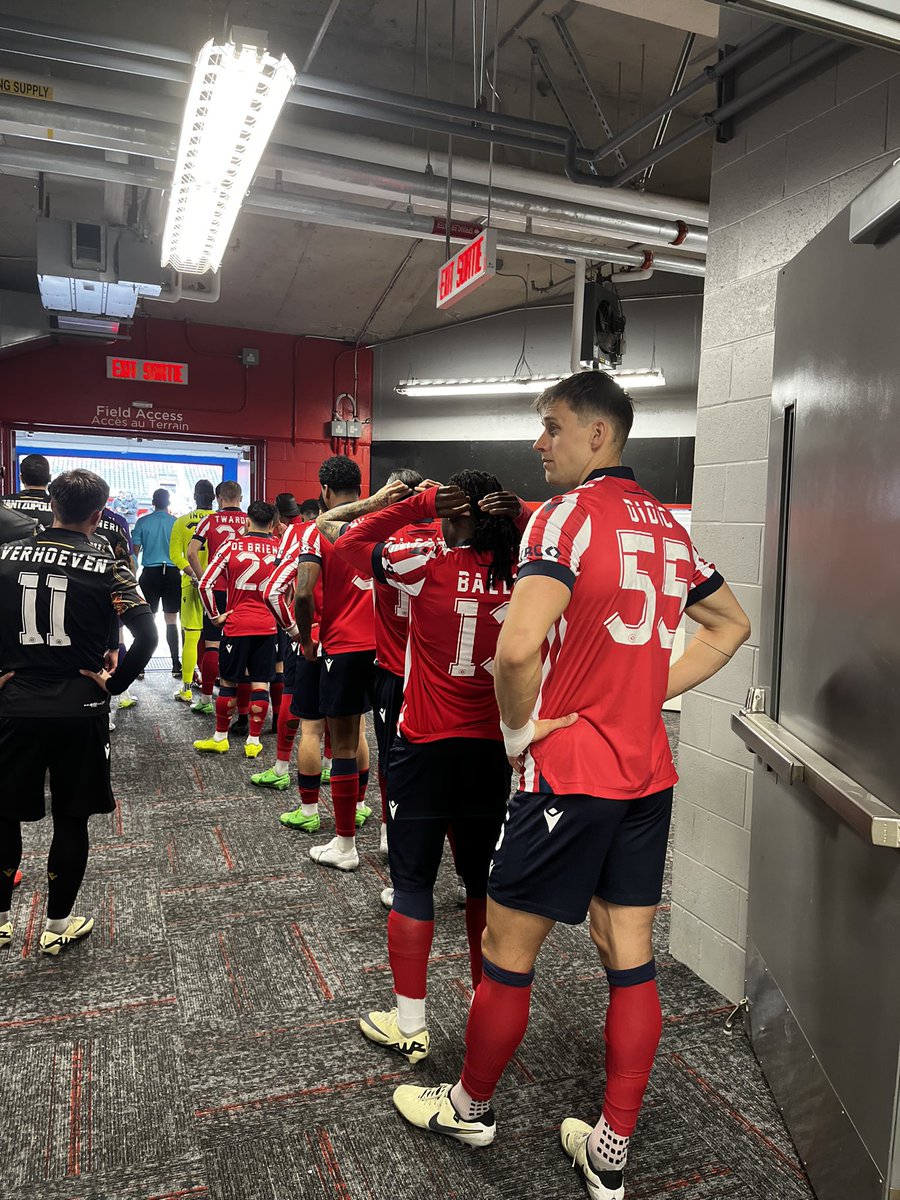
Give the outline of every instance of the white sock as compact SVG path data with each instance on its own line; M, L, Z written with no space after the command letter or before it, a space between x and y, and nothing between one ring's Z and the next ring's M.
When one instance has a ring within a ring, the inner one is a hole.
M273 771L277 776L282 777L289 773L290 763L282 760L277 760L273 768Z
M302 816L313 816L318 814L318 803L313 803L311 804L301 803Z
M228 737L228 731L222 732L217 730L214 734L214 741L219 742L223 741L227 741Z
M69 925L70 915L65 918L52 920L46 918L45 925L46 930L55 934L61 934L65 932Z
M615 1171L623 1169L627 1160L629 1137L616 1133L602 1115L588 1139L588 1150L592 1164L596 1170L608 1170Z
M259 737L251 735L246 738L246 745L259 745L260 741Z
M11 918L11 913L8 911L4 912L0 912L0 925L3 925L9 923Z
M425 998L417 999L396 994L398 1014L398 1027L403 1035L410 1036L420 1032L426 1028L425 1007Z
M461 1119L465 1121L475 1121L491 1108L491 1101L477 1100L470 1095L459 1080L452 1088L449 1096L451 1103Z
M365 800L359 800L356 807L358 811L366 807Z
M323 769L331 770L332 766L332 759L325 757L323 760Z
M337 849L342 853L350 853L355 847L355 837L345 837L338 835L335 839L337 845Z

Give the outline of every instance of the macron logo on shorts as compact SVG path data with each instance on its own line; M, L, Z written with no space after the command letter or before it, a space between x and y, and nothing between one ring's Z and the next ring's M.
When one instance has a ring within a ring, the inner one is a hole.
M331 668L333 664L333 659L325 658L324 660L326 668L330 673Z
M389 807L391 814L392 818L396 818L396 813L398 809L398 803L393 801L389 803Z
M382 708L379 711L382 722L386 721L386 709Z
M544 809L544 816L548 827L548 831L552 833L563 814L564 815L562 811L554 808Z
M232 644L226 644L226 649L229 654L231 653L233 648Z

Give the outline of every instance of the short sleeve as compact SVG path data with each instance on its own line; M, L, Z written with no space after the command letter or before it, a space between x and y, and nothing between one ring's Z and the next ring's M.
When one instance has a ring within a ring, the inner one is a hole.
M691 543L692 565L692 576L686 604L687 609L705 599L721 588L725 582L724 578L717 570L714 564L707 561L702 558L695 547Z
M211 514L201 520L193 534L193 538L205 544L209 536L209 532L211 520Z
M532 575L542 575L557 579L571 589L580 572L582 556L590 540L591 526L589 515L576 494L568 494L550 500L536 510L528 524L521 541L518 575L519 579Z
M314 562L321 565L323 561L323 554L321 536L315 524L311 523L303 532L297 552L297 562Z

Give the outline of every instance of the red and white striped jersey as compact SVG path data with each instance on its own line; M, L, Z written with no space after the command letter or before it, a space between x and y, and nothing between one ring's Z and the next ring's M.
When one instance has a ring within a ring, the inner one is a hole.
M439 538L424 543L389 539L411 522L435 519L435 488L353 522L342 534L335 545L338 556L359 567L371 561L377 579L410 598L409 627L404 676L404 700L398 730L411 742L427 742L456 737L501 740L498 709L494 693L492 667L499 632L508 608L512 587L502 582L487 586L488 565L484 555L465 545L450 548Z
M244 533L248 524L247 513L235 506L214 511L200 521L192 536L206 545L208 553L208 560L211 564L221 546L227 541Z
M556 795L583 794L624 800L645 796L675 784L677 777L661 713L667 685L671 651L684 609L716 591L725 582L712 564L701 559L684 530L649 492L638 486L630 468L618 467L593 472L582 485L545 503L535 512L522 540L518 579L537 574L556 578L572 590L566 610L550 630L542 650L542 679L533 718L557 718L576 711L579 721L530 746L519 790L541 792L546 784Z
M379 567L384 544L380 542L372 551L373 582L375 613L375 639L376 661L380 667L398 676L404 676L410 604L410 595L382 579ZM424 521L406 527L390 537L387 543L390 547L405 545L420 546L441 542L439 523L435 521Z
M233 637L271 634L276 631L275 621L262 596L262 588L274 569L277 547L277 543L271 535L252 533L232 538L224 542L200 579L200 594L203 605L210 617L217 615L214 591L226 590L226 611L231 610L223 628L223 632Z
M275 568L264 585L263 596L282 627L289 628L294 622L293 602L297 572L297 560L305 532L311 527L315 529L315 522L290 524L282 536L277 553ZM313 641L319 642L320 624L323 597L322 576L320 575L313 592L314 614L311 634Z

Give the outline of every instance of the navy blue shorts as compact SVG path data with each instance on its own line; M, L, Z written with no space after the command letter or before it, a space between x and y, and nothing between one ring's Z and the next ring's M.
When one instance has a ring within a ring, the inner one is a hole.
M221 639L219 655L219 678L239 685L247 677L252 682L268 683L275 674L275 634L248 635L232 637L225 634Z
M290 642L286 631L279 626L276 632L276 665L280 662L284 667L287 652L287 648Z
M387 779L389 865L393 887L405 892L431 892L438 873L447 831L453 832L456 872L462 876L472 899L486 896L490 860L503 820L510 787L510 770L502 742L474 739L454 738L425 743L410 743L398 734L391 748Z
M214 645L222 640L223 635L221 626L214 625L210 620L204 608L203 613L202 635L205 643ZM214 591L214 598L217 611L222 612L226 611L227 595L226 591Z
M584 795L557 796L550 793L517 793L511 800L491 868L489 894L495 902L512 909L535 913L556 921L579 925L586 917L593 896L623 906L653 906L660 902L674 789L669 789L631 801L605 799Z
M319 708L324 717L343 717L363 714L370 710L370 696L374 663L374 651L360 651L329 655L323 651L319 690Z
M297 660L298 654L296 644L288 637L284 651L283 663L284 685L285 694L293 694Z
M397 733L397 724L403 701L404 679L376 664L373 675L371 694L375 734L378 749L379 771L386 773L392 743Z
M320 677L322 659L318 658L310 663L298 649L295 655L292 684L291 714L302 719L316 721L322 720L319 704Z

